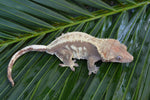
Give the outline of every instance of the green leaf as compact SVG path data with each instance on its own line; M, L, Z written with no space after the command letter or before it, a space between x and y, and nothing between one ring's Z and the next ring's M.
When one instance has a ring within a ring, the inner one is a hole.
M91 14L87 11L81 8L74 4L68 2L64 0L49 0L51 1L47 0L32 0L39 3L40 3L49 7L51 7L58 10L69 13L73 14L82 15L88 16L92 16L92 14Z
M11 39L15 39L15 37L11 35L0 32L0 38Z
M5 1L0 1L3 5L5 5L9 7L16 8L18 10L20 10L24 12L28 13L37 17L38 18L40 18L44 20L45 22L45 20L50 21L57 21L68 22L68 23L72 22L72 21L62 15L58 14L58 13L46 8L36 4L36 3L31 2L26 0L22 0L20 3L18 0L7 0Z
M93 7L100 8L104 8L110 10L116 10L114 8L110 6L106 3L100 0L75 0L77 1L88 5Z
M150 98L150 49L150 0L114 0L112 1L106 0L39 0L0 0L0 77L0 100L29 100L40 99L49 100L53 99L66 100L138 100L149 100ZM63 33L77 31L85 32L97 38L113 38L118 40L127 46L127 50L134 56L134 61L130 63L118 64L120 63L96 63L100 68L97 74L88 75L87 62L84 60L76 60L79 66L74 73L68 68L63 68L58 65L62 62L55 56L42 52L30 52L25 54L18 59L13 66L12 74L15 84L13 88L7 78L7 68L10 60L14 53L26 46L34 44L48 45L50 43Z
M14 21L18 22L22 24L28 24L29 26L26 27L29 27L30 25L30 28L33 26L40 27L44 27L51 28L52 26L47 23L45 23L45 22L35 18L29 15L15 9L13 9L9 7L2 5L0 5L1 13L0 17L1 15L1 17L5 17L10 20L10 19Z
M4 19L0 18L0 28L3 32L3 30L10 32L10 31L13 32L11 31L16 32L22 32L29 33L33 32L33 31L25 27L15 23L8 21Z

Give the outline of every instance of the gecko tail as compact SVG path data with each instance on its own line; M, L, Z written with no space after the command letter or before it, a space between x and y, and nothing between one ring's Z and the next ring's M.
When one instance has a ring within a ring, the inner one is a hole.
M41 45L31 45L29 46L28 46L20 50L13 55L9 63L7 71L7 76L9 81L11 82L13 88L14 84L14 80L12 78L12 74L11 76L12 70L13 65L18 58L24 54L31 51L36 51L45 52L47 48L47 46Z

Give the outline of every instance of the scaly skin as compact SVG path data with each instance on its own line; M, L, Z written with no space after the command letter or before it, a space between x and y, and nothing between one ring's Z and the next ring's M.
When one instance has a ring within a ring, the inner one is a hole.
M71 59L73 58L78 59L86 59L88 64L89 76L92 73L96 74L98 70L98 67L96 67L95 63L100 60L101 60L104 62L112 62L127 63L132 61L133 60L133 56L129 53L127 51L127 47L123 44L121 44L118 40L112 39L102 39L96 38L86 33L80 32L71 32L62 35L56 39L47 46L41 45L31 45L24 48L15 53L11 59L9 63L7 72L8 74L8 78L12 85L13 86L14 86L14 82L11 75L13 65L17 59L18 58L25 53L32 51L35 51L46 52L49 54L53 55L55 54L63 63L58 65L65 67L70 67L72 71L76 71L74 67L78 67L78 64L74 62L76 61Z

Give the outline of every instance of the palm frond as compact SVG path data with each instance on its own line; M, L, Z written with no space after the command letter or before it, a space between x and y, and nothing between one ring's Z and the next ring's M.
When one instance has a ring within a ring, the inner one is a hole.
M19 100L26 99L63 99L74 100L78 99L91 100L106 100L111 99L116 100L146 100L150 99L150 74L150 40L150 10L149 8L150 0L119 0L113 1L103 0L20 0L0 0L0 77L0 98L3 99ZM71 32L73 31L80 31L85 32L99 38L112 38L116 39L128 46L128 50L134 57L134 61L128 64L106 63L101 63L99 72L95 75L88 76L87 65L85 61L77 61L80 67L73 72L68 68L62 68L58 66L60 62L57 57L49 55L45 53L33 52L29 52L18 59L14 65L13 70L13 77L15 81L15 87L12 88L7 79L7 67L12 55L20 49L28 45L36 44L47 45L63 33Z

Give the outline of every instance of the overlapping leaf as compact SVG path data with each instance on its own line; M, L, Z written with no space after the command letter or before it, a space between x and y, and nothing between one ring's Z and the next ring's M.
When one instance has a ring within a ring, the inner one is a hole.
M78 99L91 100L111 100L109 99L118 100L146 100L150 99L150 67L150 18L149 0L130 0L106 1L106 2L99 0L78 0L30 0L0 0L0 77L0 99L8 100L39 99L57 99L74 100ZM99 38L112 38L116 39L128 46L128 51L134 56L134 60L131 64L102 63L101 65L97 64L100 68L99 72L95 75L88 76L88 73L86 61L77 61L80 67L73 72L68 68L63 68L59 67L60 60L56 57L45 53L33 52L28 53L19 58L14 65L12 74L15 81L15 87L11 87L11 86L7 79L7 66L13 54L20 49L28 45L35 44L47 45L48 44L63 33L70 32L72 31L80 31L85 32Z

